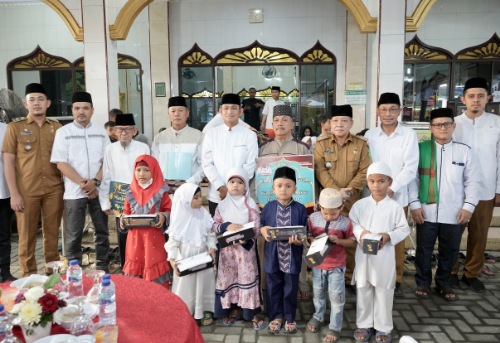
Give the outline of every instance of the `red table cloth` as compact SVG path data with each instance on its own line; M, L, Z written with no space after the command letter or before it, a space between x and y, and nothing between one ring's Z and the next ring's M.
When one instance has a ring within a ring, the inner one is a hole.
M196 343L204 341L196 322L181 299L164 287L155 283L121 275L112 275L111 278L116 287L117 315L117 323L119 328L118 343L127 343L148 342L155 343L161 342L178 343ZM51 335L69 333L60 326L54 323L51 331ZM84 277L84 284L85 294L89 291L93 283L92 279ZM13 332L17 337L23 339L20 328L16 327ZM4 283L0 285L3 289L11 283Z

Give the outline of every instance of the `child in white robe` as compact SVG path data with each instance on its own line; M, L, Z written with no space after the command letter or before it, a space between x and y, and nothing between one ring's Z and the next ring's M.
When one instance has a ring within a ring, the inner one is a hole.
M217 241L214 232L212 231L213 221L210 215L202 205L201 190L196 184L185 183L176 190L173 200L170 225L168 231L169 239L165 246L174 274L172 292L181 298L186 304L189 310L193 314L195 319L200 319L202 326L211 325L213 321L212 314L215 302L215 276L213 267L180 277L175 261L203 253L209 253L215 261L216 245Z
M403 209L398 203L387 195L387 191L392 183L390 166L382 162L375 162L370 165L367 172L368 187L371 192L371 196L361 199L354 204L349 215L354 227L353 232L358 242L355 255L356 266L354 271L353 280L357 288L356 329L353 337L360 342L368 342L375 332L377 342L389 343L392 341L391 332L393 328L392 310L396 275L395 260L395 245L406 238L410 231ZM363 253L363 237L367 234L374 234L382 237L377 255Z

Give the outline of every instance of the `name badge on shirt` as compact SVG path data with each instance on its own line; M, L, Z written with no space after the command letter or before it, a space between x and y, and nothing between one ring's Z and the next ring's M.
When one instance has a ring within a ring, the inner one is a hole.
M452 163L453 165L462 166L462 167L465 166L465 163L461 162L457 162L453 161Z

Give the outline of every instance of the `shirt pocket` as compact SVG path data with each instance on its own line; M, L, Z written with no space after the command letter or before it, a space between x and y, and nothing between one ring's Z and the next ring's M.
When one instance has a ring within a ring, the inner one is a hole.
M20 154L25 155L29 155L34 154L37 149L36 150L36 145L38 140L36 136L32 134L28 135L19 135L18 138L18 150Z
M235 145L232 153L233 155L233 162L234 160L237 164L234 165L236 166L243 166L243 165L245 162L247 153L247 149L246 145Z
M334 170L337 168L338 160L338 155L335 153L328 153L330 154L325 154L325 167L328 169Z
M497 143L499 139L500 134L499 130L495 129L485 129L487 130L483 130L480 134L480 141L482 145L495 146L496 146Z
M463 176L465 165L466 164L460 161L456 161L455 163L454 161L450 168L448 168L446 173L448 178L452 183L459 184L463 184Z

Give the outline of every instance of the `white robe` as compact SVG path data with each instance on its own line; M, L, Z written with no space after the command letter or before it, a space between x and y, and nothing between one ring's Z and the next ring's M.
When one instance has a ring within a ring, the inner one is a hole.
M111 203L109 198L110 194L110 187L111 181L114 181L129 184L132 182L134 175L134 163L137 157L145 154L150 155L150 150L147 144L132 140L126 148L123 148L120 142L115 142L107 146L105 150L103 162L103 176L101 184L99 188L99 200L103 211L111 209Z
M378 203L370 196L359 200L352 206L349 216L353 224L353 232L358 242L355 255L355 259L356 265L353 276L353 283L358 287L364 287L369 283L375 287L379 287L387 289L394 289L396 280L395 255L394 246L406 238L410 231L402 206L392 199L387 196ZM377 255L364 254L360 240L360 235L364 230L368 230L372 233L388 233L391 238L389 242L379 251Z

